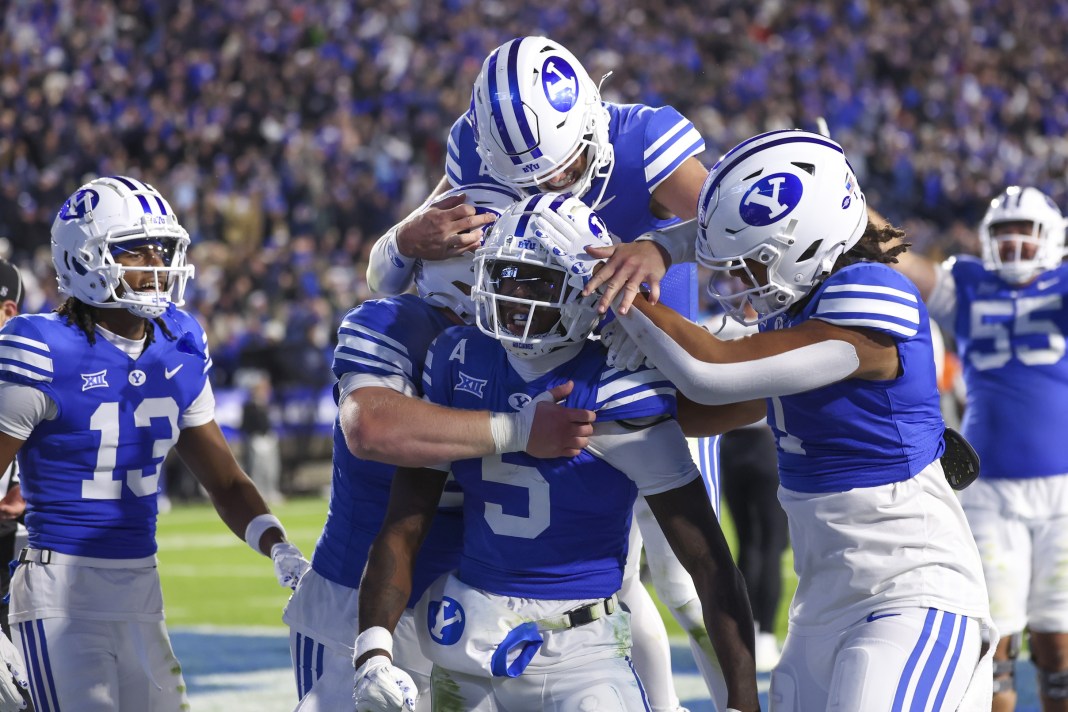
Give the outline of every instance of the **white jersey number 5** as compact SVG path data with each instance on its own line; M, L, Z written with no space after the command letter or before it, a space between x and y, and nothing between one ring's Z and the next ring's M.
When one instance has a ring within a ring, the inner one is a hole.
M527 516L505 513L503 504L486 501L485 506L485 519L495 534L530 539L535 538L547 529L550 523L550 486L538 470L532 467L503 462L500 456L485 457L482 463L482 477L484 481L503 484L520 491L525 490ZM512 511L521 510L520 497L510 496L506 501Z
M132 428L148 428L154 418L166 418L171 426L169 438L154 440L151 460L141 469L129 469L120 473L120 479L115 478L120 431L124 427L119 421L119 402L102 402L90 418L90 429L102 433L93 478L82 483L82 497L86 499L121 499L123 481L136 496L147 496L157 493L160 467L164 458L177 439L179 410L178 405L172 397L146 399L134 410Z

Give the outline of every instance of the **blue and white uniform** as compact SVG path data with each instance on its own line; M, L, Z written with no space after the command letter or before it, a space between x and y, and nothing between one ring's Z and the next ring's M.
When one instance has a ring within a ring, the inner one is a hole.
M674 108L602 102L609 115L608 136L614 152L614 166L607 179L597 177L581 199L598 213L614 237L626 243L649 231L662 229L680 221L676 218L661 219L652 214L650 200L655 189L687 160L705 151L705 142L691 122ZM652 562L653 581L658 597L669 609L682 628L690 633L692 650L707 684L714 689L722 688L721 677L705 632L696 590L690 577L678 561L644 503L639 503L637 521L648 558ZM476 151L476 142L471 125L464 116L455 122L449 135L445 175L453 186L491 181ZM672 266L661 282L661 302L695 322L699 317L697 265L691 262ZM719 436L688 439L688 445L713 497L713 508L719 513ZM661 687L671 688L666 679L663 685L653 684L650 693L656 703ZM642 672L652 678L655 670L648 668ZM634 561L631 568L636 572L639 561Z
M776 435L780 461L780 499L788 515L799 585L791 606L790 631L779 666L773 671L771 695L782 695L786 710L821 709L834 698L849 709L884 709L888 700L895 700L895 709L940 709L939 698L960 699L977 666L981 622L989 615L979 556L958 501L945 480L939 459L944 447L926 307L911 282L885 265L861 262L834 273L817 287L800 309L762 323L762 331L793 327L812 318L845 328L859 328L891 338L896 344L900 366L898 377L884 382L851 378L799 394L768 399L768 421ZM887 672L875 686L863 670L874 664ZM857 680L867 680L865 690L855 689Z
M330 710L351 702L353 644L358 633L357 611L358 589L371 544L380 528L387 507L394 466L357 458L349 451L339 422L334 423L333 472L327 519L312 558L312 568L302 578L285 611L283 620L291 627L291 650L302 710ZM362 387L386 387L415 398L422 396L419 375L429 343L452 323L443 311L413 295L366 301L345 315L339 330L333 370L339 381L334 391L339 403L350 393ZM460 494L450 482L439 511L415 566L411 606L434 579L458 566L462 532ZM410 616L405 616L398 627L395 654L396 663L425 684L429 679L429 665L419 654Z
M597 411L596 429L588 448L572 459L539 460L522 452L452 463L452 472L464 495L464 546L458 572L433 585L417 610L424 651L434 662L434 690L454 690L468 710L482 694L512 700L518 709L557 709L548 703L606 685L625 697L629 709L644 709L646 702L629 664L629 628L619 611L582 626L556 630L539 624L573 609L612 598L622 583L632 508L637 495L665 492L699 477L675 420L675 389L652 368L627 373L606 366L604 347L595 341L568 346L570 358L543 375L520 375L499 343L473 328L453 328L443 333L429 351L424 376L426 398L441 405L469 409L515 410L545 390L570 380L576 384L564 405ZM668 438L674 447L658 447ZM541 676L552 673L552 684Z
M155 535L160 468L182 429L206 424L214 419L214 399L206 376L211 365L202 328L191 316L172 307L161 317L175 339L156 331L154 342L147 346L97 329L95 346L80 329L56 314L15 316L0 333L0 397L3 432L25 441L18 453L30 550L12 579L10 621L27 660L37 709L56 709L77 699L78 709L176 709L185 702L185 686L164 627L162 597L156 565ZM115 661L119 660L121 683L100 684ZM99 658L85 651L100 650Z
M1059 564L1068 554L1068 449L1060 445L1068 415L1068 360L1065 356L1068 327L1068 265L1045 271L1026 285L1010 285L974 257L960 256L941 265L938 283L929 300L930 311L955 333L968 399L961 429L980 457L980 479L962 493L962 501L983 559L993 618L1003 635L1021 632L1025 626L1040 632L1068 632L1068 593Z

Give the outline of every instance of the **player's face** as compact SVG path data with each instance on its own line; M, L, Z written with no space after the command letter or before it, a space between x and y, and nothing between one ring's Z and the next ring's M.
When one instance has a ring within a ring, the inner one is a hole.
M122 243L111 246L112 256L116 263L124 267L146 268L163 267L169 263L171 252L161 240L140 240L132 242ZM152 290L166 290L168 279L166 274L160 276L160 283L157 285L157 275L149 269L144 271L136 270L124 270L123 279L133 291Z
M742 282L748 290L758 286L763 286L768 283L767 266L754 260L746 259L745 264L748 269L739 268L728 272L731 276Z
M499 296L532 301L554 303L559 300L563 286L564 274L557 270L531 265L512 263L499 263L491 269L494 276L494 292ZM502 325L512 334L520 336L526 333L531 336L545 335L554 327L560 318L559 309L540 306L532 308L529 302L498 301L498 317Z
M544 192L563 192L575 184L584 174L589 164L588 151L583 151L566 167L537 186Z
M1035 259L1039 246L1033 241L1012 240L1003 240L998 242L998 248L1000 259L1004 263ZM1032 235L1034 231L1034 223L1030 221L1012 221L994 224L990 228L991 237L997 238L1001 236L1018 235Z

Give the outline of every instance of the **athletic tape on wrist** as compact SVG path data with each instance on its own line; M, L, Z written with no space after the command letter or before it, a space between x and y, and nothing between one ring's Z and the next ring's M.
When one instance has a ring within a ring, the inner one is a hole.
M393 636L386 628L379 626L375 626L361 632L356 639L354 647L354 653L353 660L354 662L367 653L373 650L385 650L392 658L393 646Z
M490 413L490 429L494 444L496 454L521 451L525 449L529 436L529 426L526 430L526 436L524 436L521 419L521 413L495 413Z
M270 513L265 513L256 516L247 524L245 535L245 541L252 549L258 553L263 553L260 548L260 541L264 533L269 529L276 528L281 532L283 539L285 538L285 530L279 519L274 515Z

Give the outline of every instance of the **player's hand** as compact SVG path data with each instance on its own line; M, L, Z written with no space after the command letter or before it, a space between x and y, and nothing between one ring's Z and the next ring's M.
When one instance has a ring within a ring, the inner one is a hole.
M353 696L356 712L414 712L418 698L418 690L410 675L403 670L392 665L390 658L384 655L376 655L366 660L356 671Z
M626 314L644 282L649 288L648 302L655 304L659 300L660 292L659 282L667 272L667 259L664 250L649 239L607 247L588 247L587 252L594 257L607 260L594 274L583 290L583 295L587 296L597 290L602 294L598 304L598 312L604 314L619 299L614 308L621 314Z
M300 579L310 567L310 562L304 558L299 549L290 542L280 542L273 545L271 549L271 556L277 580L281 586L295 590Z
M400 225L396 237L398 249L403 256L428 260L440 260L454 257L474 249L480 245L483 233L483 226L493 222L497 217L491 213L477 214L474 207L465 203L466 195L460 194L451 195L432 204Z
M636 370L644 364L652 366L638 346L621 325L617 318L602 328L601 333L601 339L608 349L607 364L617 369L631 371Z
M0 632L0 658L6 666L9 674L0 674L0 712L15 712L26 709L27 706L18 686L28 690L29 684L21 654L8 637Z
M536 458L575 457L586 446L593 431L592 423L597 419L594 411L567 407L557 403L568 396L575 386L571 380L544 393L527 406L535 409L526 452Z
M11 520L16 519L24 513L26 508L26 503L21 494L21 486L17 484L8 490L7 494L0 500L0 520Z

